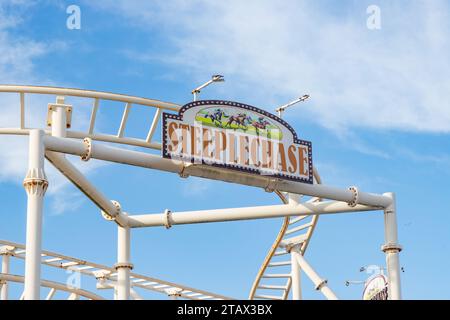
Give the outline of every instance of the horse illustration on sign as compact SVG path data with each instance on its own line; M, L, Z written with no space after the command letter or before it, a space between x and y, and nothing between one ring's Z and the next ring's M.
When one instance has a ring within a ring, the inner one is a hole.
M249 134L257 135L258 136L262 135L268 138L279 140L282 140L282 132L279 127L263 115L254 113L250 111L241 109L239 110L227 108L226 111L222 108L212 107L200 109L196 116L195 120L203 125L224 128L229 128L235 130L239 130Z

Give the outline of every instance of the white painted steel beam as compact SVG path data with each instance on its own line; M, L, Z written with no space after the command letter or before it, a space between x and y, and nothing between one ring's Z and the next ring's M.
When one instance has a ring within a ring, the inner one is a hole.
M66 113L69 106L64 104L66 98L62 97L57 97L55 104L48 104L52 107L51 114L52 121L51 124L51 128L52 136L60 137L62 138L66 137L67 120Z
M123 137L119 138L115 135L108 134L94 133L90 133L86 132L70 130L66 132L68 138L83 139L87 137L91 138L98 141L115 143L124 145L128 145L147 148L157 150L161 150L161 143L157 142L148 142L142 139L127 137ZM0 128L0 135L28 135L31 129L9 128ZM45 130L46 133L51 133L51 131Z
M296 259L296 255L292 253L295 250L290 250L291 262L290 260L291 268L291 282L292 296L292 300L302 300L301 289L301 276L300 267ZM293 206L297 206L301 205L300 198L298 195L292 194L288 194L288 201L289 205ZM291 233L293 233L300 229L298 227L290 230L286 230L285 236ZM296 249L300 250L299 245L295 245ZM305 204L308 205L308 203Z
M93 144L91 152L92 158L126 164L187 175L188 175L258 187L271 191L276 190L298 194L308 195L322 198L348 202L355 201L355 194L350 190L327 186L320 184L306 184L287 180L275 179L268 176L253 175L236 171L209 166L191 164L180 161L163 158L159 156L131 150L127 150L99 144ZM46 148L52 151L78 155L84 154L86 150L83 142L74 140L54 137L46 137ZM388 197L376 194L362 192L358 192L358 203L360 204L381 207L386 207L391 204L392 200Z
M330 300L337 300L338 298L334 293L328 286L326 280L321 278L305 259L301 253L294 247L291 252L295 257L297 261L299 266L305 273L309 277L316 287L316 290L320 290L325 297Z
M118 226L118 261L115 267L117 271L117 288L116 286L118 300L130 300L130 272L133 266L130 262L130 228L126 227Z
M402 249L398 242L398 231L396 214L395 193L386 193L385 195L393 199L392 204L384 210L385 239L385 243L382 247L382 251L386 254L386 260L388 275L388 281L389 291L388 296L390 300L398 300L402 299L401 290L399 253Z
M296 258L296 256L291 250L290 254L291 258L291 277L292 283L291 281L292 295L292 300L300 300L302 299L301 290L301 274L299 265Z
M157 142L148 142L142 139L129 137L120 137L120 138L115 135L98 133L86 134L88 133L80 131L76 131L70 130L72 131L67 131L67 138L74 138L83 140L84 138L88 137L98 141L115 143L118 144L135 146L140 147L148 148L156 150L161 150L161 143ZM0 128L0 134L2 134L2 130Z
M46 154L46 158L64 175L73 183L90 199L102 210L114 219L120 225L126 226L126 216L122 214L120 210L108 199L91 183L84 176L84 175L61 154L47 151Z
M48 182L44 170L44 131L40 130L31 130L29 137L29 156L28 171L23 183L25 189L27 193L27 212L26 235L26 246L27 248L25 262L24 298L27 300L40 300L40 281L41 265L42 221L43 201L44 195L48 186Z
M6 274L10 273L10 257L12 253L12 249L15 247L7 246L3 246L5 247L0 247L0 253L2 260L2 264L1 273ZM7 281L4 281L4 283L1 283L0 294L0 300L8 300L8 293L9 293L8 289L8 285Z
M363 211L380 210L380 208L358 205L352 208L346 202L326 201L328 202L310 203L306 203L294 205L280 205L260 206L241 208L234 208L207 210L179 212L172 212L168 215L165 213L159 213L139 215L132 215L128 216L128 225L133 228L155 226L162 226L182 224L201 223L230 221L256 219L271 218L302 215L331 214L338 213Z

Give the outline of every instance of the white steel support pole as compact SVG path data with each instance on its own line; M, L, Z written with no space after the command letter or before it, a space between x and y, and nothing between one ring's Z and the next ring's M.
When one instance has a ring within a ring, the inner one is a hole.
M403 249L398 243L397 223L396 212L396 208L395 193L385 193L384 195L392 199L392 204L385 208L384 213L385 237L385 243L382 247L382 251L386 254L386 260L388 275L389 292L388 296L390 300L400 300L401 298L400 266L399 259L399 252Z
M42 237L42 222L43 198L48 186L48 182L44 170L44 130L30 130L29 139L29 165L28 172L24 180L23 184L28 196L27 209L26 244L24 298L27 300L38 300L40 296L41 243Z
M291 261L291 274L292 296L292 300L302 300L301 293L301 271L295 255L293 252L294 251L300 252L300 246L299 244L292 247L290 251ZM288 204L295 206L300 204L300 196L296 194L288 193Z
M0 248L0 254L2 257L2 266L1 273L5 274L9 274L10 258L11 254L10 249L6 246L2 248ZM8 282L5 280L2 284L0 292L0 300L8 300Z
M10 256L9 254L6 254L2 255L2 271L0 271L4 274L8 274L9 272L9 264ZM8 300L8 284L5 280L1 287L0 298L0 300Z
M295 250L295 246L291 252L295 256L299 265L308 277L309 277L316 287L316 290L320 290L325 297L330 300L337 300L338 298L334 293L327 285L327 280L321 278L303 257L298 250L299 249Z
M118 286L116 285L113 287L114 291L114 296L113 294L114 300L118 300Z
M65 101L64 97L58 96L56 100L56 104L50 104L52 115L51 113L52 119L52 136L61 137L66 137L67 119L66 115L67 109L72 107L64 104Z
M296 254L292 251L294 250L292 248L290 253L291 259L291 270L292 292L292 300L300 300L302 299L301 290L301 271L298 263L296 258Z
M130 272L133 266L130 262L130 227L122 227L118 224L118 261L115 266L117 273L117 300L130 300Z

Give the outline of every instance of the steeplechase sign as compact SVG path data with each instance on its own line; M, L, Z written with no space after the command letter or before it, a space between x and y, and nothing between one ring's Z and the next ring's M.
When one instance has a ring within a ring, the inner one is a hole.
M177 114L163 113L162 153L164 158L173 159L243 171L254 174L264 175L313 184L312 150L311 142L298 139L296 134L292 127L280 118L255 107L235 102L215 100L203 100L189 103L182 107Z
M366 282L363 294L363 300L388 300L388 282L385 276L383 275L377 275L368 279Z

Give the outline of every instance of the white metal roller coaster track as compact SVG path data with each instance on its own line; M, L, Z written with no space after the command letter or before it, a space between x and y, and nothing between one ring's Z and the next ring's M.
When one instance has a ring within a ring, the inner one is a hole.
M77 272L87 276L97 278L106 288L108 284L104 282L110 282L109 286L113 285L117 280L117 273L115 268L71 257L49 251L42 251L42 265ZM145 290L157 292L166 295L171 291L176 292L177 296L187 299L196 300L215 300L232 299L232 298L193 288L183 285L163 280L134 273L130 273L131 286L135 288L140 288ZM95 300L104 299L100 296L83 290L77 291L66 286L67 285L48 281L42 281L41 286L47 287L58 290L73 293L86 298ZM26 249L24 245L4 240L0 240L0 246L6 246L10 248L9 255L16 258L25 260ZM23 277L3 274L0 274L0 280L18 282L23 282Z
M44 130L47 135L45 139L48 148L45 155L60 171L91 199L95 196L95 203L111 218L117 218L116 222L123 227L119 219L126 219L117 205L112 203L100 193L66 161L57 156L57 152L78 155L83 157L100 159L177 173L181 176L194 176L258 187L276 192L285 204L289 202L290 193L314 197L306 203L277 208L280 217L285 216L283 224L258 273L249 295L249 299L287 299L292 285L291 272L272 273L272 270L282 270L291 267L291 262L279 259L293 253L291 259L303 267L318 288L332 298L334 296L309 266L303 257L317 223L319 214L355 211L385 210L386 243L383 249L388 257L388 268L393 276L392 290L394 299L401 299L399 276L398 253L401 249L397 242L395 206L395 198L392 193L381 195L358 191L355 187L341 189L323 185L316 170L314 170L315 185L297 183L261 176L232 173L216 168L170 160L145 153L139 153L121 148L114 148L99 144L92 148L91 142L96 141L114 143L126 146L141 147L161 151L161 141L155 138L156 129L160 126L163 111L176 112L182 107L176 104L162 101L106 92L53 87L33 86L0 85L0 93L17 94L19 120L16 126L0 128L0 134L11 135L43 134L27 125L26 98L31 95L56 95L56 105L67 107L64 100L69 97L86 98L91 100L90 118L84 131L71 130L70 114L66 115L67 119L67 130L62 129L61 122L51 130ZM182 288L182 297L192 299L227 299L221 296L156 279L131 273L131 286L163 292L171 288ZM118 130L115 134L96 132L96 120L99 107L111 102L123 102L123 111ZM141 106L153 109L154 113L149 123L145 138L125 136L129 115L135 107ZM78 272L93 274L91 268L109 271L108 280L114 282L118 277L114 269L55 254L53 263L44 259L42 263L60 267L64 267L61 261L55 265L54 261L65 260L69 267L78 266ZM137 221L140 216L131 216L127 223L136 223L132 227L161 225L160 216L166 217L162 226L170 223L166 215L148 215ZM172 220L176 218L182 223L196 222L188 212L171 216ZM241 208L247 212L248 218L257 217L253 212L258 208ZM217 221L227 221L220 215L228 210L215 210ZM275 217L273 210L275 206L261 207ZM85 103L81 103L73 112L85 107ZM52 136L53 129L64 134ZM322 198L335 200L322 203ZM211 222L203 217L199 222ZM9 278L13 281L21 282L19 278ZM304 215L292 216L293 211ZM297 285L295 291L298 297L299 290ZM72 112L72 108L66 108L66 112ZM233 214L234 220L240 219ZM31 290L29 296L35 295ZM291 251L293 245L296 249Z
M91 115L87 132L67 130L67 137L81 139L88 137L94 140L148 148L157 150L161 150L161 142L153 140L155 131L161 119L162 111L178 111L182 106L172 103L164 102L157 100L112 93L78 89L36 86L0 85L0 92L18 93L20 100L20 123L18 127L0 128L0 134L9 134L26 135L30 132L25 123L25 96L32 94L45 94L58 96L92 98L92 104ZM294 237L302 241L301 253L304 254L317 222L318 215L310 216L286 217L279 233L262 266L259 271L250 293L249 299L259 298L274 299L287 299L291 285L291 279L289 274L272 274L267 271L287 266L287 262L281 262L275 261L278 256L288 255L288 252L284 249L277 251L282 243L290 239L286 236L292 233L302 233ZM123 102L125 104L119 129L116 135L107 134L94 132L98 109L102 100ZM124 130L126 126L130 110L132 105L140 105L156 109L145 140L133 137L124 137ZM140 276L132 280L133 285L149 289L161 288L161 292L174 284L151 278L144 279ZM215 298L219 296L210 293L200 294L196 289L189 293L181 294L186 298L193 298L204 299L210 295ZM262 279L275 280L282 278L286 280L282 285L262 284ZM304 222L310 220L305 224L288 230L289 226L293 225L300 221ZM282 292L281 296L264 294L268 291ZM276 191L284 203L287 203L286 196ZM93 275L91 270L81 268L80 272ZM113 270L104 266L97 265L96 269ZM315 182L320 184L320 178L315 171ZM86 263L72 258L69 263ZM108 278L113 278L116 273L112 272ZM53 263L48 263L43 260L43 264L56 265ZM321 199L314 198L314 202ZM182 292L189 292L188 288ZM59 262L58 266L63 265Z
M81 297L85 298L89 300L104 300L104 298L91 292L81 289L74 288L61 283L45 280L41 280L41 287L51 288L45 300L52 300L57 292L58 291L65 292L69 293L67 300L77 300ZM24 277L18 275L6 274L0 273L0 283L3 282L2 285L8 282L24 283ZM19 300L23 300L23 293Z
M4 128L0 128L0 134L5 134L28 135L30 127L27 129L25 115L25 99L27 95L34 94L43 94L70 97L92 98L92 104L91 115L87 132L82 132L70 130L67 131L67 137L71 138L82 139L88 137L94 140L117 143L127 145L143 147L159 150L161 149L161 143L153 141L152 139L161 117L162 111L178 111L182 106L157 100L119 94L95 91L76 89L52 87L36 86L28 86L0 85L0 92L19 94L20 102L20 123L18 127ZM99 133L95 133L94 130L98 110L102 100L122 102L125 104L120 126L116 135ZM123 135L127 122L129 113L132 105L140 105L155 108L156 111L147 135L146 139L142 139L130 137L124 137Z
M303 215L297 216L285 217L280 230L277 236L257 274L249 295L249 300L256 299L287 300L291 287L292 281L290 272L286 272L286 268L291 267L291 260L284 257L289 257L289 246L296 244L301 245L300 254L304 255L318 221L319 215L308 216ZM280 198L284 204L289 203L286 194L276 191L276 193ZM321 180L320 176L316 170L314 170L314 182L320 184ZM320 202L321 198L312 198L309 202ZM274 271L278 269L283 271L278 273ZM300 222L301 225L293 226ZM294 227L289 229L290 225ZM279 258L284 259L285 259L280 261Z

